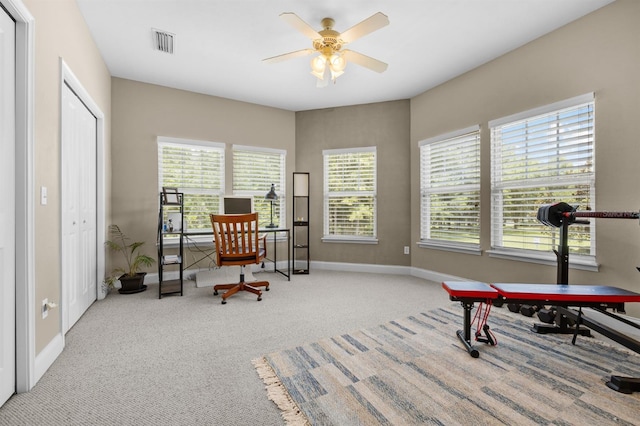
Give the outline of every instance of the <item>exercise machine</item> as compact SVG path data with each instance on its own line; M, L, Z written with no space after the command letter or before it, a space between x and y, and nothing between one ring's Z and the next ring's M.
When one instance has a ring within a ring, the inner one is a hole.
M558 262L557 273L557 284L568 284L569 258L568 231L570 224L589 224L589 222L584 220L580 220L580 218L630 219L635 219L640 221L640 212L615 212L577 211L577 207L574 207L564 202L560 202L554 204L544 205L539 208L537 214L537 219L543 224L551 227L560 228L559 242L558 249L554 251L557 257Z
M471 356L475 358L479 357L479 351L471 344L471 312L475 302L489 306L506 303L512 312L519 311L528 316L536 311L540 320L546 323L556 322L555 326L535 324L532 330L538 333L554 333L573 334L572 344L575 344L577 335L590 336L589 328L640 354L640 342L634 338L623 333L590 317L583 312L582 308L587 307L634 328L640 329L638 324L616 314L625 312L624 304L628 302L640 302L640 294L616 287L604 286L568 285L569 257L568 232L570 224L589 224L583 218L620 219L631 219L640 220L640 212L615 212L577 211L577 207L562 202L540 206L536 217L540 222L548 226L560 228L560 235L558 249L554 251L558 259L557 274L557 285L541 284L521 284L499 283L489 284L474 282L443 282L442 286L449 294L451 300L460 301L464 309L464 328L456 333ZM640 391L640 378L614 376L606 384L610 388L623 393L630 393ZM476 341L495 345L495 339L479 339L479 330L476 334ZM490 328L486 323L487 312L483 327ZM547 309L545 305L554 305ZM583 324L587 329L581 328Z
M610 338L635 352L640 353L640 342L590 318L582 312L582 307L589 307L604 313L606 308L620 306L627 302L640 302L640 294L620 288L607 286L538 284L504 283L460 282L447 281L442 283L442 287L449 293L450 300L461 302L464 309L463 329L456 333L470 355L474 358L479 358L479 352L471 341L471 329L472 325L471 314L475 302L491 306L494 300L503 300L504 302L526 304L535 301L544 301L563 309L570 316L575 320L577 325L582 324ZM624 377L613 375L607 385L611 389L624 393L631 393L640 390L640 378ZM495 339L478 339L480 333L476 333L476 341L494 345ZM577 335L576 329L571 343L575 344ZM483 326L483 331L488 332L488 327L485 322ZM608 314L616 319L622 319L614 314Z

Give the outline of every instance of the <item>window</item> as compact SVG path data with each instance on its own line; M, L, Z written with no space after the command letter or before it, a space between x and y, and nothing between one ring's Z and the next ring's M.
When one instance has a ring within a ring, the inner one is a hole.
M474 126L420 142L420 186L421 200L420 245L424 247L432 246L446 249L479 251L480 243L480 126Z
M175 187L184 194L184 219L187 230L211 230L211 224L209 214L220 212L220 200L224 193L224 144L208 142L158 137L158 173L159 193L163 187Z
M254 209L259 215L259 227L265 227L271 223L271 201L265 199L266 194L271 190L271 184L275 184L275 191L278 196L277 200L273 201L273 223L281 228L285 226L286 196L285 169L286 151L273 149L234 145L233 150L233 195L240 196L253 196Z
M343 242L376 242L376 147L371 147L333 150L323 150L324 166L324 234L323 241L337 240Z
M492 248L505 251L512 250L531 253L548 252L557 247L559 234L557 229L542 225L535 219L540 205L563 201L583 209L595 207L594 136L594 98L592 93L530 111L490 122L492 146ZM583 256L595 256L594 225L581 225L575 224L570 227L569 242L571 253Z

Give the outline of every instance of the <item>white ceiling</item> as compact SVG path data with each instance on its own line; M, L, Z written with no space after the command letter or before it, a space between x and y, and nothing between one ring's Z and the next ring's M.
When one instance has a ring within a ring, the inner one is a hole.
M112 76L295 111L404 99L408 99L527 43L609 3L614 0L254 0L76 0ZM279 17L282 12L293 12L318 31L323 17L335 19L335 30L342 32L377 12L387 14L390 25L351 43L348 48L388 63L388 70L381 74L349 63L344 74L326 88L316 88L316 78L310 74L310 56L273 64L262 63L261 59L310 47L312 42ZM152 28L176 34L175 55L170 55L153 49Z

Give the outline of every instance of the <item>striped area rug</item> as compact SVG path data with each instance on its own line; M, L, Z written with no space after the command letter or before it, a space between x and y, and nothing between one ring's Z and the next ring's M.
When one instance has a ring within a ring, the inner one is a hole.
M287 424L338 425L363 425L484 424L631 425L640 423L640 393L628 395L612 391L605 384L612 374L640 377L640 356L625 349L593 338L579 337L574 347L568 335L540 335L530 331L534 319L511 313L505 308L493 308L488 322L498 342L497 346L478 344L481 357L474 359L464 350L455 333L462 325L462 307L452 302L451 306L379 325L375 327L325 339L267 355L254 361L258 373L265 382L269 397L281 408Z

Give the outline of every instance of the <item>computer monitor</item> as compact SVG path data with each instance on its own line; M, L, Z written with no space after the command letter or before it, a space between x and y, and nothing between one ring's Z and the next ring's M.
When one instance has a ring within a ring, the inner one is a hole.
M225 196L223 200L224 214L244 214L253 212L253 198L245 196Z

